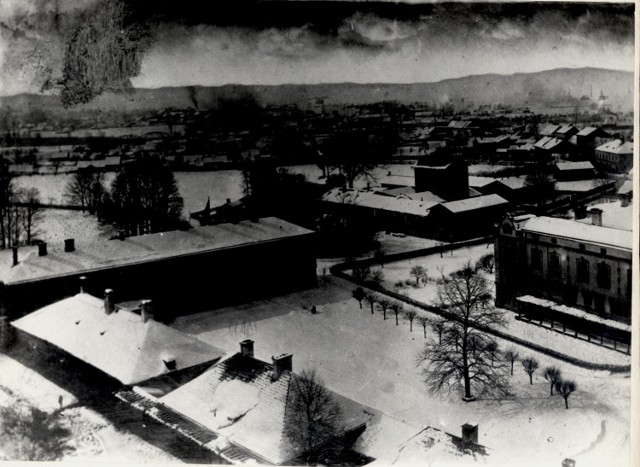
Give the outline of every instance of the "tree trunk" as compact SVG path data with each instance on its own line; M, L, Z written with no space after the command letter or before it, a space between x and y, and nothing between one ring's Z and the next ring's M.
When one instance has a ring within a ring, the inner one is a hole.
M550 385L550 395L553 396L553 389L554 385L553 381Z
M363 301L359 300L359 306L361 310L362 308L362 302Z
M371 313L373 316L374 312L374 305L375 304L371 303Z
M532 377L533 373L529 373L530 383L531 386L532 384Z
M398 313L395 313L396 326L400 325L399 324L398 319Z
M515 362L511 361L511 376L513 376L514 363Z
M565 406L567 410L569 408L568 403L568 396L565 396L564 398L565 402Z
M412 332L412 320L410 320L410 332Z
M424 335L425 340L427 336L426 331L426 326L423 327Z

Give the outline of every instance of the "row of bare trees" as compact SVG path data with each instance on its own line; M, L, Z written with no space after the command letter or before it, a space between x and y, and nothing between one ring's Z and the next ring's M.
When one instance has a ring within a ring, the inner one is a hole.
M564 380L560 369L556 366L546 366L543 372L543 377L550 383L550 396L554 396L554 390L564 398L566 410L569 408L568 401L571 394L577 390L577 384L571 380ZM529 377L530 384L533 385L533 375L539 367L539 363L534 357L525 357L521 362L525 371Z
M0 245L1 249L24 244L31 244L38 234L43 215L41 206L40 191L36 188L26 188L16 187L5 163L0 167Z

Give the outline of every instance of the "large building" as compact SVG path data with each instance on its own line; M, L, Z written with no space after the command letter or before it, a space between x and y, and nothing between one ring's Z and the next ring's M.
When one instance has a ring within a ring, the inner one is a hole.
M75 294L83 276L85 290L100 296L106 287L116 290L116 301L151 298L156 305L156 317L163 319L200 310L316 286L315 233L276 218L264 218L256 220L194 228L183 231L173 231L115 240L85 242L81 239L66 241L64 245L42 245L0 252L0 304L14 318L58 300Z
M602 226L602 210L594 209L591 213L593 222L589 224L568 219L531 216L508 217L501 223L495 245L496 265L496 305L521 312L537 318L550 318L558 322L564 321L598 335L604 330L611 339L627 343L630 336L632 278L632 231Z
M627 142L617 139L608 142L595 148L595 156L594 161L597 166L605 170L616 173L626 173L633 168L633 143L628 141Z

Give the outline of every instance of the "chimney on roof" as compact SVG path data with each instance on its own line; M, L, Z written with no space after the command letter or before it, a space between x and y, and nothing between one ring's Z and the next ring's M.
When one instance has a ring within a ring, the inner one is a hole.
M153 315L153 305L152 300L148 299L141 300L140 307L142 320L143 324L150 320L153 320L154 316Z
M87 278L85 277L87 276L81 276L79 277L80 287L80 293L84 293L85 283Z
M73 238L69 238L71 239L65 239L64 242L65 246L64 247L64 251L67 252L71 252L75 251L75 243Z
M625 195L621 197L621 207L627 207L630 205L630 201L628 196Z
M254 355L254 341L250 339L247 339L240 342L241 354L244 357L253 357Z
M586 206L582 205L581 206L577 206L574 208L575 218L578 219L583 219L587 217L587 213Z
M106 289L104 293L104 305L105 313L108 315L112 313L114 311L115 307L113 297L114 291L111 289Z
M598 226L602 226L602 215L603 211L597 208L593 208L589 210L590 217L591 215L592 225Z
M19 261L18 260L18 246L15 246L15 245L10 248L12 248L13 256L13 266L14 266L18 265Z
M462 426L462 442L465 444L478 443L478 425L474 425L467 423Z
M46 242L42 242L38 244L38 255L41 256L46 256L47 254L47 244Z
M277 381L282 374L285 370L292 371L292 354L282 354L278 356L272 356L273 370L272 377L272 381Z

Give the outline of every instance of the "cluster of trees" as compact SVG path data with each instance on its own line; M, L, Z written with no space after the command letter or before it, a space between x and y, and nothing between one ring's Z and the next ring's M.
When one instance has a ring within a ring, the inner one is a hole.
M543 372L543 376L550 385L550 396L554 396L554 388L558 395L562 396L565 402L565 408L569 410L568 400L571 394L577 390L577 384L572 380L564 380L560 369L555 366L546 366ZM539 362L534 357L526 357L521 360L522 365L529 378L530 384L533 385L533 375L539 367Z
M40 192L37 188L24 188L16 187L4 163L0 168L0 245L2 249L20 245L30 244L36 239L42 219Z
M125 166L118 172L109 190L105 185L103 173L92 170L83 170L76 172L66 187L65 196L69 203L81 206L92 214L96 213L99 219L113 225L127 236L166 231L182 227L184 223L182 216L183 200L179 193L173 173L158 160L150 158L142 158Z

